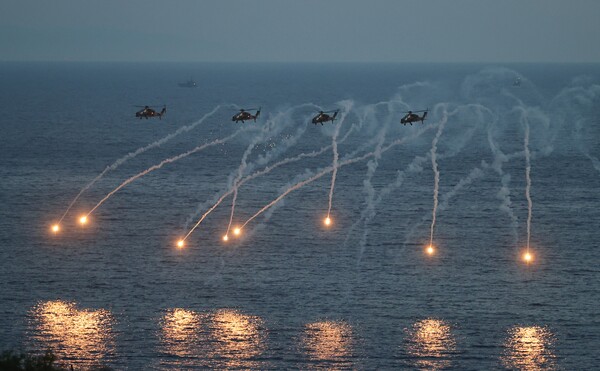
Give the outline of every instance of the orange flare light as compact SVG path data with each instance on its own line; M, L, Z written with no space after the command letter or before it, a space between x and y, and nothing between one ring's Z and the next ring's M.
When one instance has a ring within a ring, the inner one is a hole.
M83 225L87 224L88 220L87 216L84 215L79 218L79 223Z
M241 229L239 228L235 228L234 230L234 234L237 236L239 236L241 232Z
M224 235L223 237L223 241L226 241L224 242L228 241L228 235Z
M60 230L60 225L58 224L54 224L51 228L52 232L54 233L58 233Z
M435 249L433 245L429 245L426 249L426 253L431 256L432 255L435 253Z
M177 247L179 248L183 248L184 246L184 240L179 240L177 243Z
M324 220L324 224L327 226L331 225L332 222L330 217L328 215Z
M533 262L534 258L533 254L529 253L531 252L527 252L523 254L523 260L528 264L532 262Z

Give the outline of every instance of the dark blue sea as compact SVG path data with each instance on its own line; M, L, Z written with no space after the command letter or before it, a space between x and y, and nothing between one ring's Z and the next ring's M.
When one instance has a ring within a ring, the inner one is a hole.
M1 63L0 76L0 349L39 353L51 348L61 365L85 370L105 366L118 370L243 369L587 370L600 368L600 160L600 65L518 64L187 64ZM137 119L134 113L145 105L168 109L163 119ZM258 120L235 123L230 119L241 109L262 109ZM408 110L429 110L423 123L399 124ZM340 111L333 122L313 126L310 119L320 111ZM191 77L198 83L196 89L177 86ZM83 215L89 215L85 226L77 221Z

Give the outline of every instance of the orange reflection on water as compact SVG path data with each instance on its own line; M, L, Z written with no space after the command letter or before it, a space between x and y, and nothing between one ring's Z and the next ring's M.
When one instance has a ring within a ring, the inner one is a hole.
M265 350L265 337L263 327L263 321L259 317L247 315L232 309L225 309L217 311L213 316L212 325L213 336L216 341L216 352L218 356L225 359L225 365L220 365L229 368L259 368L260 364L252 359L260 356Z
M416 322L408 332L408 345L407 347L409 354L416 358L415 365L420 368L430 370L437 370L449 367L451 364L450 355L456 350L456 342L451 331L451 327L445 321L437 319L426 319Z
M199 326L201 322L200 317L196 312L179 308L168 310L163 317L161 325L161 337L163 350L168 354L177 358L167 358L167 364L164 366L174 366L181 367L194 365L194 359L201 356L197 343Z
M509 335L504 345L506 349L502 358L503 364L508 368L522 370L542 370L555 369L556 365L555 361L556 357L552 350L554 339L554 335L546 328L538 326L523 327L517 326L508 331Z
M33 340L40 342L43 348L51 348L58 358L59 363L73 364L85 368L100 364L102 359L110 353L114 347L114 343L112 331L113 318L109 311L102 309L95 310L77 309L75 303L58 300L44 302L35 307L33 311L34 327Z
M321 322L310 323L305 326L303 343L307 353L311 359L323 361L329 360L332 361L342 361L347 359L352 356L353 349L353 344L352 329L350 325L344 322L338 321L319 321Z

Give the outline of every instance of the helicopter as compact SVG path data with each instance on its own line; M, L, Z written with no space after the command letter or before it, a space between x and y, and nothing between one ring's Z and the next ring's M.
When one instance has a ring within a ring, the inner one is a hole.
M162 119L162 117L166 112L166 104L159 113L154 109L149 106L145 106L144 105L142 110L138 111L135 113L135 117L139 117L140 119L145 118L147 119L153 117L159 117L159 119ZM138 107L142 107L142 106L136 106Z
M335 110L333 111L329 111L323 112L325 111L319 111L319 112L316 116L312 118L312 123L316 125L317 123L321 123L321 125L326 122L330 121L333 122L338 114L339 110ZM330 113L333 112L332 116L328 115L328 113Z
M235 114L232 118L232 121L235 121L237 124L240 120L243 124L246 120L254 120L255 123L257 121L256 120L259 116L261 111L261 107L257 110L254 108L248 110L256 110L256 113L253 115L245 110L246 109L240 109L239 113Z
M422 124L423 123L428 113L428 109L424 110L414 112L424 112L422 116L420 116L412 111L410 111L406 112L406 114L400 121L404 126L408 123L412 125L413 122L418 122L419 120Z

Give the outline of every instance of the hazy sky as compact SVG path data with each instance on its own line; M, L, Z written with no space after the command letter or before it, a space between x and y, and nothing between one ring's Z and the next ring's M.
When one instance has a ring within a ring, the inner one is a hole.
M2 0L0 7L0 60L120 61L251 61L302 62L306 61L395 62L600 62L600 0L223 0Z

